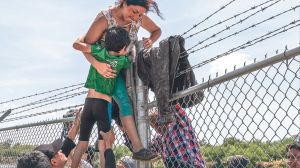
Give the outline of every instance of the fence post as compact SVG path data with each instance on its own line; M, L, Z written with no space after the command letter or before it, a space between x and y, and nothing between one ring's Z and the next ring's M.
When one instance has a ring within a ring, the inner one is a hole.
M0 122L4 120L12 111L10 108L9 110L8 110L1 116L0 117Z
M139 77L138 78L137 69L137 62L135 62L135 66L134 71L135 75L136 91L136 115L137 127L139 134L140 139L144 147L148 148L148 132L149 126L147 120L147 113L145 104L147 103L147 87L145 87L143 83ZM143 42L141 41L139 41L136 46L136 59L137 57L137 53L143 49ZM148 163L146 162L137 162L137 168L144 168L148 167Z

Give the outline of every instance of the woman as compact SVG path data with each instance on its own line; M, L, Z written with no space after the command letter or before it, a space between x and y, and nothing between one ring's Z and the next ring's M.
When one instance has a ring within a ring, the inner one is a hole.
M161 33L160 29L145 13L153 9L161 18L161 15L156 3L150 0L120 0L118 4L109 8L107 11L100 12L92 24L84 38L86 43L91 44L95 43L99 39L103 39L104 35L104 31L108 28L115 26L122 26L129 32L131 41L131 47L137 39L137 33L140 26L146 30L150 33L150 37L143 39L144 44L144 48L150 48L155 41L160 37ZM133 151L133 158L139 160L150 160L155 159L157 155L152 153L149 149L144 149L142 144L138 136L134 120L133 115L128 116L121 116L123 127L132 143ZM112 78L116 77L115 72L109 65L98 61L90 54L84 53L86 58L98 72L103 76L107 78ZM90 95L97 98L96 92L89 92L88 96ZM77 161L80 160L80 156L75 154L73 159ZM104 155L101 151L100 152L100 159L104 161ZM104 144L99 144L99 150L103 149ZM80 145L87 146L88 143L84 143Z

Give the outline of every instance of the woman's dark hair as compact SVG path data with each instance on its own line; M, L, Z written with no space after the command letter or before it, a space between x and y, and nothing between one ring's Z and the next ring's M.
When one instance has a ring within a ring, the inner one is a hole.
M130 43L129 33L123 28L121 27L113 27L106 30L105 39L105 47L107 51L111 51L118 52L125 47L127 47Z
M124 2L129 6L132 5L137 5L145 8L147 13L149 11L156 13L161 19L164 19L161 12L160 11L158 6L157 3L152 0L121 0L120 5L122 6Z

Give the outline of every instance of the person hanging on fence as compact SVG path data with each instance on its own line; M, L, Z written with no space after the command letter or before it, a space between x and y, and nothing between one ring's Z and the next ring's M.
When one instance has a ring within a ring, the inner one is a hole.
M85 42L89 44L93 44L101 38L101 41L104 42L104 33L107 28L118 26L124 27L129 33L131 42L129 48L130 52L132 50L132 46L137 40L137 34L140 27L144 28L144 29L150 33L150 38L143 38L144 46L146 49L150 48L155 41L159 38L161 34L161 29L145 14L150 10L156 12L157 16L162 16L157 5L153 0L119 0L117 4L111 7L107 10L101 11L93 22L85 36L83 37ZM120 110L120 116L122 123L123 127L132 143L133 159L138 160L144 160L144 161L156 159L157 155L149 150L144 148L142 144L138 135L134 119L132 110L127 110L128 114L125 110L129 107L124 107L124 105L129 104L132 109L131 105L129 102L128 95L126 94L122 96L118 93L123 93L124 87L126 91L126 88L124 83L125 75L121 75L116 76L115 72L110 65L100 61L97 61L91 54L85 53L84 54L86 58L97 71L101 75L106 78L117 78L117 83L115 93L113 97L115 101L113 101L113 106L119 106Z
M75 150L71 167L77 168L80 160L89 143L89 138L94 124L97 122L98 132L102 131L104 133L108 133L111 129L111 121L112 97L115 87L117 79L115 78L106 78L99 74L94 67L90 66L89 73L85 85L85 87L89 89L87 97L84 106L83 113L81 119L79 142ZM128 51L128 46L130 43L129 33L125 29L121 27L112 27L106 30L104 48L99 44L95 44L91 45L84 43L82 37L76 40L73 45L74 48L85 53L90 53L98 60L109 64L117 74L124 68L128 68L130 64L130 61L127 55ZM114 157L112 150L107 148L104 153L105 157ZM100 163L104 168L104 159L100 156ZM98 137L101 144L103 139L99 132Z
M300 168L300 141L296 141L293 143L288 145L287 148L287 164L289 168Z
M198 141L194 130L191 124L191 122L186 113L180 106L178 103L170 108L174 111L176 121L173 123L171 123L167 126L162 126L157 123L158 115L156 111L149 114L150 122L151 127L156 131L156 134L151 142L151 146L152 150L159 152L161 154L164 164L168 168L202 168L206 167L205 162L201 154Z
M67 158L75 146L74 140L78 132L80 123L80 113L81 109L79 109L76 113L75 118L69 131L67 136L63 142L62 139L57 139L51 143L49 144L44 144L37 146L34 150L23 155L18 159L17 164L17 168L64 168L64 167L67 162Z

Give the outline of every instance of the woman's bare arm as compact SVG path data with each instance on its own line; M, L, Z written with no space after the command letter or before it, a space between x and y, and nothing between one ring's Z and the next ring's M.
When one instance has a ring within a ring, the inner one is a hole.
M103 14L101 13L100 13L93 22L89 29L84 38L84 42L88 44L92 44L96 42L102 36L104 32L107 28L108 26L107 21ZM117 75L115 73L116 71L111 68L108 64L97 61L91 54L87 53L83 53L87 59L97 71L100 74L104 77L109 78L113 78Z
M96 42L102 36L104 32L108 27L108 25L107 21L105 17L102 13L99 13L93 22L88 31L86 34L84 41L85 43L92 44Z
M142 21L142 27L150 33L150 37L145 39L144 42L144 47L146 48L150 48L154 42L156 42L159 38L161 34L161 30L160 27L157 26L148 16L144 15L143 14Z

